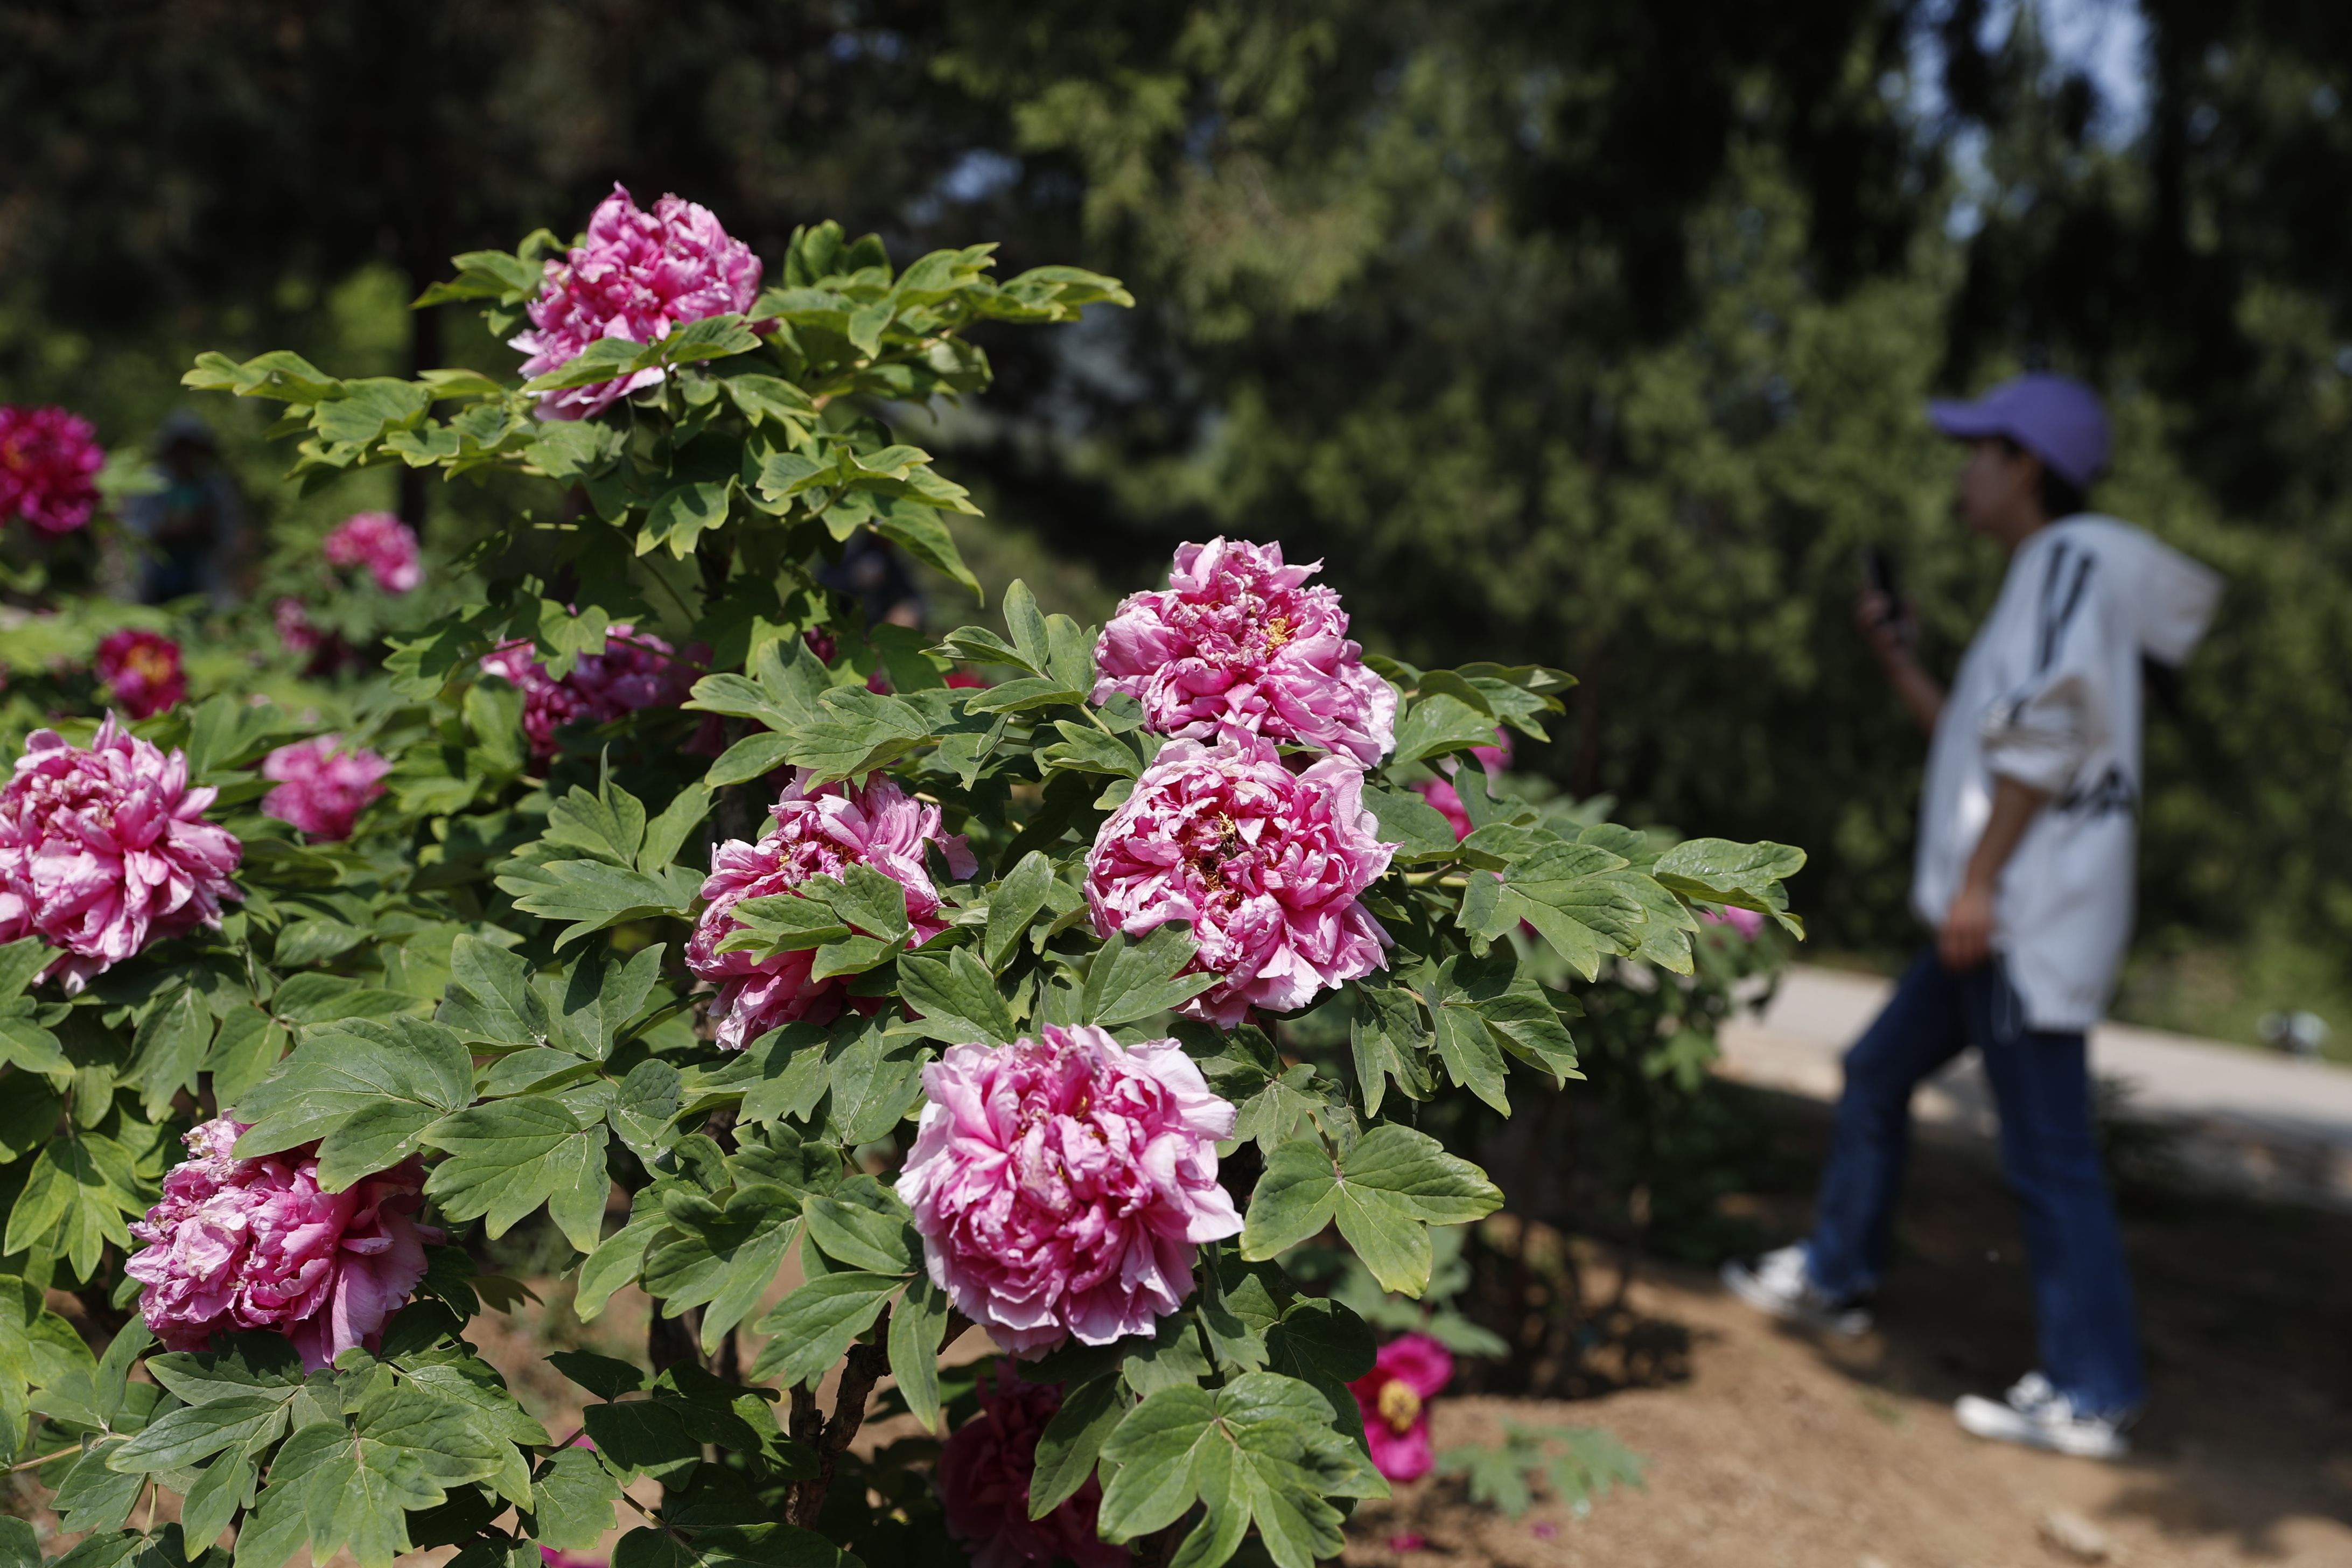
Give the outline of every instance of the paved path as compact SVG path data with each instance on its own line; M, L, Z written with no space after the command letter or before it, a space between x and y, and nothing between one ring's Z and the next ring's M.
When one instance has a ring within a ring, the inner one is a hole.
M2177 1153L2184 1164L2200 1176L2266 1194L2352 1210L2352 1070L2160 1032L2112 1024L2096 1028L2092 1038L2094 1070L2123 1086L2132 1113L2178 1131ZM1800 966L1788 973L1760 1018L1749 1012L1724 1028L1722 1072L1737 1079L1827 1100L1836 1097L1841 1079L1839 1058L1877 1013L1892 985L1876 978ZM1922 1088L1916 1110L1924 1121L1989 1137L1996 1128L1989 1089L1971 1052Z

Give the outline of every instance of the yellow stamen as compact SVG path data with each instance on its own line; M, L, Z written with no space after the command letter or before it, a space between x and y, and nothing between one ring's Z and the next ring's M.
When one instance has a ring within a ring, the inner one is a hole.
M1381 1388L1376 1404L1376 1412L1381 1421L1397 1436L1408 1435L1421 1416L1423 1403L1412 1387L1401 1381L1391 1380Z

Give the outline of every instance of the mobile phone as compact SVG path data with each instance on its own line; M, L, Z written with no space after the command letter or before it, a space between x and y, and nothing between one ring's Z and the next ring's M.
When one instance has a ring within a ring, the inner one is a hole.
M1902 602L1895 568L1889 555L1874 542L1863 545L1862 563L1866 582L1871 589L1887 598L1891 614L1900 613Z

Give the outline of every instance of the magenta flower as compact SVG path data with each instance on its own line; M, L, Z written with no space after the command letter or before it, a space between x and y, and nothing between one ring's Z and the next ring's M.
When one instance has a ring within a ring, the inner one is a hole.
M328 638L309 619L306 609L299 600L291 596L280 596L273 603L272 622L282 647L289 652L299 655L309 655L317 652Z
M179 646L171 638L146 630L124 629L109 635L97 645L96 668L113 701L134 721L143 720L174 706L185 697L187 689Z
M1718 909L1703 908L1697 911L1701 921L1707 923L1727 925L1734 929L1741 938L1751 941L1759 935L1765 924L1765 916L1760 912L1733 906L1723 906Z
M867 865L898 881L906 890L906 912L918 945L944 930L940 898L924 861L926 846L939 845L953 875L969 877L976 868L961 837L943 833L940 808L908 798L893 781L877 773L859 791L837 782L809 789L804 774L795 777L772 809L775 826L755 844L735 839L718 845L699 896L707 901L687 949L688 969L719 987L712 1009L719 1045L740 1050L771 1029L790 1022L827 1023L839 1016L847 998L845 979L812 980L814 952L803 949L759 958L747 952L719 952L719 944L743 924L730 912L742 899L791 892L812 876L839 877L852 864Z
M82 528L89 522L99 499L94 480L106 460L90 423L59 406L0 405L0 522L16 516L52 538Z
M1360 646L1345 637L1349 622L1334 589L1303 584L1321 565L1286 566L1279 544L1264 546L1218 538L1204 545L1185 543L1177 550L1169 590L1129 595L1100 635L1096 651L1100 674L1092 697L1098 703L1123 690L1140 700L1150 727L1164 734L1206 741L1234 730L1344 754L1369 768L1392 749L1397 692L1362 663Z
M1236 1108L1210 1091L1198 1068L1172 1038L1123 1047L1100 1027L1045 1026L1041 1041L957 1045L922 1070L927 1102L898 1186L924 1240L928 1275L962 1312L1014 1355L1034 1359L1074 1336L1091 1345L1151 1331L1192 1291L1195 1247L1238 1233L1243 1221L1217 1178L1216 1142L1233 1135Z
M1102 1492L1098 1479L1090 1475L1080 1489L1039 1521L1029 1518L1028 1500L1039 1437L1063 1402L1060 1386L1020 1382L1009 1365L1000 1361L977 1384L981 1413L948 1437L937 1460L936 1478L949 1530L970 1546L977 1568L1014 1568L1066 1560L1083 1568L1121 1568L1131 1560L1129 1549L1101 1541L1097 1519Z
M1479 746L1471 748L1471 753L1490 778L1507 770L1514 758L1515 745L1511 733L1498 726L1496 731L1496 742L1494 746Z
M386 792L381 781L391 770L393 763L380 754L362 749L337 752L338 736L330 734L273 750L262 763L262 775L278 784L262 801L263 814L293 825L313 838L338 841L349 838L361 810Z
M532 643L526 639L504 643L481 659L482 669L508 679L524 695L524 729L533 755L544 759L556 754L555 731L570 723L604 723L646 707L677 707L690 691L693 668L679 659L664 638L615 622L600 654L579 656L572 673L558 682L534 655Z
M422 1202L423 1168L415 1156L334 1194L319 1187L315 1143L259 1158L239 1159L231 1151L247 1125L221 1117L199 1125L183 1139L193 1156L165 1174L161 1201L130 1229L143 1248L127 1260L124 1272L142 1282L141 1315L167 1350L202 1352L219 1331L271 1331L289 1338L310 1370L323 1368L347 1349L375 1344L387 1320L404 1303L426 1269L422 1244L443 1239L439 1230L413 1222Z
M1385 965L1386 935L1360 897L1385 871L1395 846L1379 841L1377 819L1362 804L1363 773L1345 758L1326 758L1293 775L1269 742L1236 734L1212 747L1194 741L1171 742L1139 780L1129 799L1102 825L1088 858L1087 893L1097 935L1141 937L1168 921L1191 921L1200 969L1219 976L1219 984L1182 1006L1184 1014L1232 1027L1253 1005L1282 1013L1304 1006L1322 991Z
M419 541L415 531L394 513L370 510L352 515L326 536L322 552L329 563L341 570L365 565L381 589L389 594L404 594L418 586L423 578Z
M593 214L584 244L571 250L564 261L548 261L540 295L527 309L534 329L510 340L510 346L529 354L521 372L530 378L567 364L598 339L615 338L649 345L680 325L717 315L749 311L758 293L761 265L747 245L730 237L709 209L665 195L648 215L619 184ZM538 407L542 418L591 417L627 394L659 382L661 371L649 369L621 379L544 395Z
M1361 1414L1370 1457L1381 1475L1393 1482L1411 1481L1427 1473L1433 1462L1426 1403L1444 1389L1453 1374L1453 1357L1442 1344L1423 1333L1408 1333L1379 1349L1374 1370L1349 1384Z
M220 900L239 898L229 879L243 853L237 838L203 818L217 792L187 786L187 759L124 732L110 713L88 749L73 747L50 730L34 731L0 795L0 942L35 934L65 952L47 972L60 977L68 994L155 942L221 923Z

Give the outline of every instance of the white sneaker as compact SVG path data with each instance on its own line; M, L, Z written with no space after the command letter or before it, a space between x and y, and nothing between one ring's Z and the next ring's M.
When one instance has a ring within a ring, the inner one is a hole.
M1769 1315L1850 1337L1865 1333L1872 1324L1871 1313L1855 1298L1833 1299L1812 1281L1809 1272L1805 1247L1798 1243L1764 1254L1752 1267L1737 1260L1725 1262L1719 1273L1724 1285L1747 1304Z
M2084 1458L2114 1459L2125 1457L2129 1447L2117 1421L2076 1411L2070 1398L2058 1393L2044 1375L2035 1371L2025 1375L2007 1392L2004 1403L1968 1394L1956 1402L1955 1414L1961 1427L1974 1435Z

